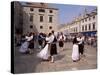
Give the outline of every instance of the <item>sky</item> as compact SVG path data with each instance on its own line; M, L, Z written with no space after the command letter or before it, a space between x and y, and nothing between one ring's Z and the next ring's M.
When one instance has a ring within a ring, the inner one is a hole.
M85 8L86 8L88 12L89 12L95 9L97 7L95 6L87 6L79 5L75 5L61 4L51 4L48 6L52 7L60 9L59 10L59 14L58 12L59 19L58 19L60 23L60 24L64 24L72 21L73 18L79 16L79 14L82 14L84 12Z
M88 12L89 12L95 9L97 7L95 6L88 6L84 5L86 6L82 5L73 5L69 4L71 5L67 4L55 4L49 3L48 6L52 8L56 8L59 9L58 12L58 19L60 24L66 24L72 21L73 19L74 18L79 16L79 14L82 14L84 12L85 8L86 8ZM24 2L21 3L24 4Z

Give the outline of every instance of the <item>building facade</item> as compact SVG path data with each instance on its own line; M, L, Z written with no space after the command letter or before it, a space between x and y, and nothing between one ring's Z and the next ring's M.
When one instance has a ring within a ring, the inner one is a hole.
M80 23L81 25L81 29L80 33L81 31L84 35L88 35L91 36L97 34L97 9L94 10L89 13L85 13L87 14L82 18L80 22L82 23Z
M76 18L70 23L66 24L67 25L63 27L59 30L63 32L66 30L68 33L73 35L74 34L82 33L83 34L88 36L92 36L97 35L97 9L92 10L94 11L88 12L83 12L85 13ZM86 10L86 9L85 8L85 10Z
M14 14L10 14L14 16L14 26L15 30L14 28L16 34L22 34L23 30L23 18L22 13L23 15L22 7L21 3L17 1L15 1L13 2L14 6L14 10L13 8L14 12Z
M48 4L44 3L27 3L23 5L23 34L26 34L30 32L41 33L41 32L44 33L48 33L52 31L52 30L57 31L57 25L59 24L58 21L58 9L54 8L52 8L48 7Z

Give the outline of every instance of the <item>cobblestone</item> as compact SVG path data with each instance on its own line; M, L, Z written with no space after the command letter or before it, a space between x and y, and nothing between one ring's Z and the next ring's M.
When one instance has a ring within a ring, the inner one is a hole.
M76 62L73 62L71 58L72 48L72 43L68 42L66 44L65 42L64 49L62 52L58 46L58 51L59 49L58 53L59 52L57 56L55 56L55 61L56 62L52 63L48 61L42 61L41 59L37 58L36 54L41 50L37 49L34 49L33 55L32 53L31 55L27 54L28 55L21 54L18 52L18 48L15 49L15 55L14 60L15 70L14 68L16 74L17 73L28 73L32 72L30 73L39 72L47 72L62 71L71 71L80 70L95 69L97 68L97 52L96 48L86 45L85 46L85 57L81 57L80 61Z

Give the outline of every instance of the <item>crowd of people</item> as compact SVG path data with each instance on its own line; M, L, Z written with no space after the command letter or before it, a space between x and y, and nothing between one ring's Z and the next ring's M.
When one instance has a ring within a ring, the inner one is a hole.
M84 43L87 45L89 45L93 47L97 47L97 36L93 35L95 36L90 36L84 35ZM72 42L72 41L74 37L74 35L67 35L66 38L66 42Z
M54 60L57 54L58 54L57 44L58 42L58 45L61 51L65 50L62 48L64 48L64 44L69 38L65 36L62 32L55 34L54 30L53 32L52 30L51 32L47 34L43 33L36 34L31 32L32 33L26 34L28 35L23 35L21 38L21 42L20 40L21 45L19 51L20 53L25 54L32 54L34 52L35 46L33 45L37 44L37 48L41 49L40 50L40 51L37 55L37 57L41 58L43 60L54 62ZM75 62L79 61L81 56L85 56L84 53L84 44L85 44L87 40L85 36L77 34L78 35L76 35L71 38L71 42L73 42L72 52L72 56L71 54L73 62ZM38 44L36 43L37 41L38 43Z

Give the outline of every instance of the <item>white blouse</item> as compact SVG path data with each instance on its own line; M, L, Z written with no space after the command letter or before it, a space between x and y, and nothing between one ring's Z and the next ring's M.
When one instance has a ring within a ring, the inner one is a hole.
M33 35L29 37L28 36L24 37L28 40L26 41L31 41L33 39Z

